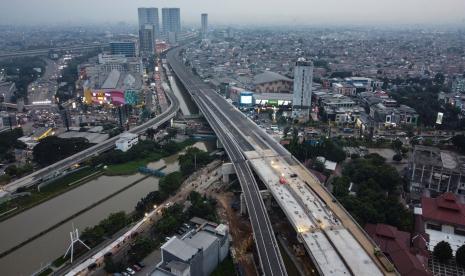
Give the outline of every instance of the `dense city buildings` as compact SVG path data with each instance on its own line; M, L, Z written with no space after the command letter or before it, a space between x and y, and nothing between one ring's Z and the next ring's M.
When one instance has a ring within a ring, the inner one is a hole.
M143 67L141 60L137 57L133 58L122 55L115 55L99 54L97 59L93 58L79 66L82 78L81 81L84 93L84 101L88 104L111 104L115 105L132 104L136 104L138 96L141 92L143 85L142 75Z
M309 120L310 114L312 93L313 77L313 63L304 59L305 58L299 58L295 64L294 75L293 95L292 112L292 117L305 122Z
M139 8L130 1L118 7L130 7L127 19L95 4L85 18L91 19L93 13L112 23L57 23L28 26L0 23L0 236L0 275L116 275L191 276L251 274L282 276L294 274L311 275L405 275L414 276L465 275L465 32L462 25L400 25L384 24L382 15L365 6L363 11L377 20L372 26L356 15L361 5L335 6L330 9L331 27L308 14L300 21L283 11L290 6L319 14L322 9L305 7L306 3L280 5L268 22L261 21L273 5L237 1L226 11L222 5L185 7L181 26L181 8ZM429 4L410 10L408 5L395 5L395 14L382 10L391 17L406 13L413 23ZM63 253L79 236L90 248L80 248L70 260ZM344 17L355 15L360 25L346 24ZM67 21L80 22L76 6ZM248 15L233 16L233 7ZM49 9L67 14L59 5ZM288 25L278 25L281 18L288 18ZM80 222L78 231L70 219ZM30 19L19 16L21 23Z

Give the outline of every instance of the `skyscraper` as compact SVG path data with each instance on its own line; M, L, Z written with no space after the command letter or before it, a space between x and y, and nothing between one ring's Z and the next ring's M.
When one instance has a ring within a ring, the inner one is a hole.
M311 104L312 89L313 73L313 63L304 59L306 58L299 58L296 63L294 71L294 82L292 110L292 117L299 120L304 121L308 121L309 119Z
M156 26L154 27L155 35L158 36L159 34L159 27L160 25L158 12L158 8L139 8L138 11L139 29L140 29L145 25L152 25Z
M163 35L167 37L169 36L169 33L173 33L176 35L180 34L181 28L180 9L178 8L163 8L162 11L162 27Z
M203 39L207 38L208 26L208 14L204 13L202 14L201 15L201 33Z
M155 42L156 39L159 35L159 28L160 22L159 24L158 8L138 8L139 32L139 39L140 43L139 43L141 55L148 54L154 54Z
M145 25L144 25L139 29L139 33L140 47L139 45L141 56L145 56L153 54L155 51L155 37L154 26L149 24Z

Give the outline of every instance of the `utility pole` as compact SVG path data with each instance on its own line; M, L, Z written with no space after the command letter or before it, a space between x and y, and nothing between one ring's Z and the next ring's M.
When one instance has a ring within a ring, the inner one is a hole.
M197 170L197 166L196 157L197 154L195 152L194 157L194 162L195 170Z

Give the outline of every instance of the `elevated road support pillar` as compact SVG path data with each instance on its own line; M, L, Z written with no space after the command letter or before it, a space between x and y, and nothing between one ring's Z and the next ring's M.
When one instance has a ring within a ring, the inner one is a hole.
M223 183L228 184L230 181L230 177L228 177L232 174L236 174L235 173L234 167L232 163L223 163L221 170L222 172L223 179ZM219 141L219 139L216 140Z

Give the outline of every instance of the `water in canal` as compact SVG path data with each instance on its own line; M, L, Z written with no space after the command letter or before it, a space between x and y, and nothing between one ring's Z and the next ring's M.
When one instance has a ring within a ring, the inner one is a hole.
M68 222L60 226L0 259L0 275L29 275L38 270L41 266L50 262L65 252L69 242L69 234L73 224L82 231L86 227L95 225L111 213L122 211L131 212L139 200L150 192L158 189L158 178L149 177L119 194L85 212ZM141 173L129 176L101 176L84 184L79 187L28 210L0 223L0 253L5 251L81 210L144 177ZM155 168L167 167L162 170L167 173L179 170L178 158L177 154L149 164L149 166ZM194 146L204 150L211 150L213 146L211 143L198 142Z

